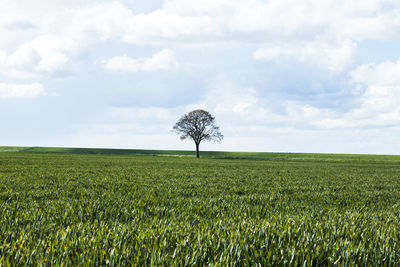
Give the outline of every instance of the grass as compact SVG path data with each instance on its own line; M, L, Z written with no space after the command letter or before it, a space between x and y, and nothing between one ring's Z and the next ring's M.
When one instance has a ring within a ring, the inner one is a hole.
M227 159L279 159L303 160L352 161L400 161L400 155L370 155L366 154L362 155L358 154L340 154L318 153L299 153L277 152L234 152L212 151L200 151L201 157ZM121 155L141 155L164 156L189 157L195 157L195 151L171 150L155 150L133 149L121 149L99 148L80 148L58 147L0 147L0 152L24 152L47 153L58 153L81 154Z
M293 154L289 157L277 157L278 153L260 153L229 153L230 160L225 153L210 154L221 158L164 157L118 153L104 155L102 150L94 150L102 153L88 154L86 150L74 150L67 153L35 152L30 148L26 151L0 153L0 265L213 265L334 265L400 265L400 165L398 156L346 155Z
M29 148L30 147L26 147L10 146L0 146L0 152L18 152L23 151Z

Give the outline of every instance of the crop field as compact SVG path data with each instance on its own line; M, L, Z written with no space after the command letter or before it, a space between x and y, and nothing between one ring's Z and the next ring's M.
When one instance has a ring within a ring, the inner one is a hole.
M118 153L71 151L64 153L26 148L0 153L0 266L15 265L162 265L289 265L400 265L400 156L306 154L218 153L199 159L187 156L161 156Z

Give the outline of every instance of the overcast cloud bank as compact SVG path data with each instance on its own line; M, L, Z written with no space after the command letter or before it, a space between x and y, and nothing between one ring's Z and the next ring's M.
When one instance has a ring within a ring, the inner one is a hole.
M17 1L5 0L0 3L0 10L7 10L0 18L0 96L2 112L9 115L4 122L15 126L6 129L3 137L4 145L29 145L184 149L192 149L192 144L182 142L169 130L181 115L195 108L205 108L215 116L226 139L221 145L205 144L205 148L215 150L371 153L399 154L398 135L400 119L400 65L398 49L400 34L400 2L391 0L333 1L252 0L248 1L210 0L122 1L49 1ZM16 125L33 122L39 126L26 135L16 134L20 130Z

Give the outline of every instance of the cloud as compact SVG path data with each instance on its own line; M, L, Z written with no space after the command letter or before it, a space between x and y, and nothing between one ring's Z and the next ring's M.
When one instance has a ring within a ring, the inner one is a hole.
M345 117L345 125L353 127L394 127L400 124L400 59L396 62L385 61L379 64L370 64L362 65L358 67L350 73L353 82L366 87L360 98L360 106L350 111Z
M284 61L292 60L307 63L314 64L320 67L326 68L331 71L340 72L353 62L354 57L357 52L357 43L348 40L337 43L330 43L322 41L304 42L288 45L272 45L256 50L253 55L254 59L261 61L279 61L286 60Z
M126 55L118 56L112 58L103 64L103 68L109 71L122 73L126 72L149 71L160 71L171 70L179 66L172 50L168 49L164 49L159 52L154 54L149 58L137 58L139 59L132 58Z
M382 147L386 139L393 139L391 134L399 132L400 116L400 86L367 86L365 91L360 93L359 97L352 108L343 112L328 108L318 108L307 103L285 99L269 98L259 95L261 88L242 86L234 82L229 77L221 75L218 79L211 81L203 97L196 103L172 107L113 107L101 116L102 120L95 123L81 128L78 133L69 137L70 145L103 146L107 144L114 147L181 149L193 149L191 142L182 142L171 132L171 128L180 116L194 109L201 108L208 110L216 117L216 120L226 138L220 146L206 143L202 144L202 150L271 151L286 151L354 153L354 151L361 153L394 153L393 147ZM281 110L272 109L276 102L280 102Z
M34 29L37 27L28 20L19 19L5 23L4 28L11 31L20 30L29 30Z
M122 146L117 140L126 140L131 139L124 146L140 147L142 146L150 148L163 147L166 149L192 149L193 144L190 142L182 142L171 132L172 127L183 114L198 108L209 110L216 118L217 122L223 132L232 137L244 132L243 128L247 128L247 135L252 132L259 133L261 128L264 132L266 127L271 130L266 124L272 121L276 122L280 119L267 108L263 106L255 89L250 87L245 87L239 86L223 77L211 83L206 93L197 103L180 105L173 107L136 107L130 106L109 108L101 117L101 121L81 128L79 132L79 138L87 140L88 144L94 144L92 140L88 140L88 136L96 136L103 141L109 136L108 140L116 146ZM205 143L201 147L211 149L216 149L216 146L209 146Z
M69 37L81 42L95 42L109 40L120 40L133 25L134 15L130 9L118 1L108 1L101 3L94 3L84 6L80 6L68 9L67 12L62 19L69 24L62 23L61 27L62 31Z
M294 3L292 0L275 0L269 1L253 0L244 2L232 0L201 1L187 0L171 0L164 2L162 6L154 11L136 14L121 2L115 1L96 4L70 10L68 19L73 18L72 22L62 29L65 34L81 43L110 40L138 45L147 45L164 46L174 44L195 45L210 43L230 43L249 44L259 46L254 55L255 60L294 60L302 63L313 64L334 72L340 72L352 64L357 53L357 41L376 38L392 40L400 36L400 20L396 19L400 6L396 3L373 0L364 1L356 4L344 0L316 2L309 0ZM119 56L110 60L108 68L120 72L133 72L145 69L136 59L125 56ZM148 70L158 69L153 65L149 65Z
M128 22L126 29L123 35L123 40L132 43L155 43L173 39L177 41L190 41L194 39L201 41L205 38L219 40L228 38L243 41L243 34L256 36L264 41L278 39L283 41L288 39L307 40L313 39L318 36L331 35L345 40L357 38L355 40L374 38L385 39L392 39L399 36L398 28L400 24L398 16L400 5L394 2L373 0L365 1L356 1L349 4L347 0L333 1L321 1L317 3L311 0L302 1L284 0L275 0L269 1L253 0L244 2L236 0L197 1L193 0L173 0L165 2L161 8L152 12L122 17Z
M379 64L368 64L359 66L349 73L352 80L354 89L354 93L356 97L352 107L346 111L342 112L332 109L323 109L311 106L307 104L294 102L289 106L289 116L310 126L314 126L320 129L349 129L396 128L400 123L400 61L394 62L387 61ZM312 116L307 116L307 109L311 111Z
M136 13L127 6L126 1L86 1L79 6L65 1L59 1L55 3L42 1L41 6L44 11L32 10L33 3L15 5L10 2L4 4L4 9L20 14L18 18L9 19L4 25L16 25L23 28L30 25L38 25L43 34L49 34L58 35L81 42L94 42L100 40L109 40L122 41L134 44L165 44L171 41L191 43L215 41L262 42L301 40L313 40L317 37L330 36L343 40L388 39L392 40L400 37L399 29L400 23L398 16L400 5L397 1L361 0L349 2L345 0L330 0L316 2L312 0L299 1L287 0L272 0L268 1L258 0L243 1L237 0L205 0L201 1L191 0L167 0L159 8L149 12Z
M34 98L47 95L47 93L44 88L40 83L22 84L4 83L0 83L0 99L17 98Z
M107 111L107 116L114 121L119 120L117 121L132 122L150 122L148 121L157 122L162 122L174 120L176 117L176 112L170 109L161 107L114 107Z
M213 112L225 127L229 127L233 133L242 127L258 129L262 127L290 128L300 130L310 130L315 131L319 130L358 129L365 129L395 127L400 124L400 80L398 80L399 63L384 62L380 64L360 66L353 71L354 88L358 88L357 82L361 82L366 86L364 91L357 90L351 107L344 111L337 110L333 108L322 108L316 107L306 102L287 99L265 98L258 94L260 89L240 86L230 81L225 77L213 82L202 99L199 103L186 106L186 110L198 108L205 108ZM277 101L281 103L279 109L272 109Z
M392 62L388 61L377 64L373 63L362 65L358 67L350 73L351 77L354 82L369 85L392 86L400 86L400 59L396 62Z
M323 129L342 129L385 128L389 127L390 128L397 127L400 122L400 86L391 86L387 87L377 86L369 86L360 98L360 105L343 114L332 112L335 116L328 116L319 118L311 123Z
M42 2L48 16L32 16L31 10L18 9L19 13L25 12L32 18L28 18L29 23L33 25L43 24L41 28L49 34L57 34L83 42L92 42L100 40L113 40L142 45L144 44L165 45L171 42L197 43L214 41L261 42L300 40L311 40L321 36L331 36L342 40L393 39L400 37L398 29L400 25L398 15L400 8L400 4L395 1L359 0L350 3L346 0L335 1L331 0L316 2L312 0L299 1L287 0L273 0L269 1L255 0L246 1L234 0L205 0L201 1L191 0L167 0L159 8L149 12L135 13L128 6L125 1L87 1L79 7L66 3L62 3L63 8L57 8L57 4Z
M69 65L71 62L71 56L76 48L72 41L55 35L42 35L33 39L32 41L23 43L11 54L4 51L0 51L0 73L7 76L15 78L30 78L45 74L50 75L59 75L69 71Z
M268 120L274 120L274 117L270 110L263 105L255 89L250 87L245 87L239 86L225 77L220 77L209 85L208 89L203 97L198 103L189 105L185 108L188 111L199 108L202 108L213 111L211 112L216 115L218 119L226 123L255 124L265 123Z
M290 142L292 147L304 140L304 149L317 138L319 132L337 134L336 145L341 143L341 134L357 140L357 130L369 130L378 133L378 129L394 128L399 122L399 62L393 61L367 64L354 68L357 61L357 50L363 40L387 40L398 41L400 37L400 2L391 0L328 0L324 1L264 0L176 0L154 1L151 9L130 8L135 4L127 0L112 1L104 0L67 1L16 1L0 1L0 10L8 10L0 18L0 65L0 73L8 83L1 83L1 97L34 97L47 94L41 84L29 83L33 80L61 88L71 87L70 96L78 98L83 102L90 100L91 106L99 104L98 111L108 105L128 104L134 93L125 89L127 84L159 92L167 97L159 96L156 101L144 90L134 101L171 107L115 107L107 111L106 119L100 115L93 123L93 129L85 132L83 145L91 140L92 135L105 133L97 145L107 144L110 133L118 143L118 133L125 134L124 142L137 137L136 144L141 144L139 137L157 146L159 136L170 134L170 127L182 114L195 108L207 108L214 114L223 131L228 131L226 143L239 145L243 139L242 149L252 142L251 151L258 147L253 140L269 142L265 149ZM92 64L105 56L107 60L100 65L101 71L122 73L153 72L145 75L131 75L124 81L94 70ZM251 60L293 63L292 73L255 64ZM321 108L332 96L343 97L338 91L350 92L351 96L340 109L333 106L337 98L329 103L332 108ZM182 61L190 62L191 67L174 74L156 72L173 70L180 65ZM60 83L52 78L72 73L78 73L79 77ZM296 68L309 64L317 67L319 73L310 73ZM121 89L108 100L110 83ZM153 55L131 56L148 49L158 52ZM215 77L221 72L226 72L228 77L216 81ZM82 71L76 68L81 61L86 66ZM237 136L234 142L228 136ZM204 91L207 81L212 81ZM89 107L81 107L89 113ZM203 94L198 101L192 100ZM337 82L325 81L334 78ZM143 135L135 135L136 130ZM22 83L17 79L25 79Z
M61 75L72 70L71 63L76 60L74 56L78 50L87 51L102 42L125 43L140 45L171 46L171 43L197 46L202 44L219 43L234 43L259 46L253 57L258 60L276 60L280 58L293 59L314 64L333 71L341 71L352 63L357 49L357 41L369 39L392 40L400 38L400 21L397 16L400 11L400 4L395 1L362 0L349 3L345 0L316 2L312 0L299 1L287 0L273 0L269 1L255 0L246 1L232 0L199 1L191 0L170 0L164 2L159 8L149 12L135 13L125 1L86 1L80 6L62 1L55 3L40 2L44 11L32 11L33 4L29 3L16 5L9 1L3 4L9 11L20 14L6 19L0 19L0 28L16 27L20 29L34 29L33 33L22 35L25 39L14 53L8 52L8 60L1 62L4 67L1 74L13 77L22 77L39 74L50 75ZM120 56L110 60L110 68L115 68L115 71L164 70L171 67L170 56L166 51L164 57L144 63L125 56ZM8 31L7 35L21 34ZM119 65L128 65L127 70Z

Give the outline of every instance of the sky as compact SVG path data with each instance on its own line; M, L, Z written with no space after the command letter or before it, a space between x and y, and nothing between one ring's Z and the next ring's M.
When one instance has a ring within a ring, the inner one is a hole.
M212 114L225 137L221 143L201 143L200 150L393 154L400 154L400 1L395 0L165 0L51 0L0 0L0 115L1 125L0 146L51 146L149 149L195 149L191 141L182 141L172 131L173 124L184 114L198 108L207 110Z

